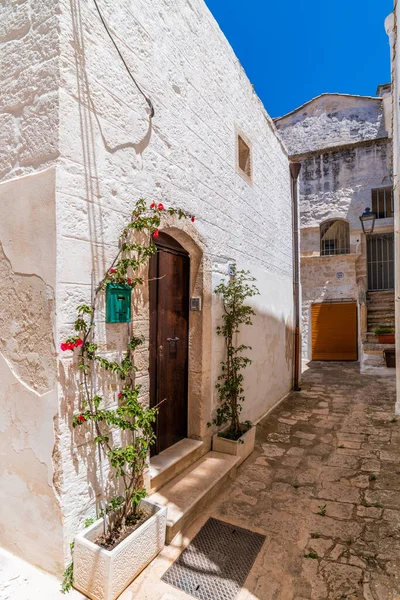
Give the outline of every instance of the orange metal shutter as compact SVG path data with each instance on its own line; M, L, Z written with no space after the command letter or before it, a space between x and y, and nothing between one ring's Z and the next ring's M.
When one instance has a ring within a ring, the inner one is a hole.
M312 305L312 359L323 361L353 361L357 360L357 307L356 303L338 303L334 304L326 303Z

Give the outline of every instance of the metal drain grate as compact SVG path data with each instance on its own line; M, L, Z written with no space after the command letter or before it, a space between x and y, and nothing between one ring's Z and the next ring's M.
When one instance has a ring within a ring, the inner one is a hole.
M265 536L215 519L210 518L179 557L163 575L162 580L201 600L234 600L244 583L257 556L265 540Z

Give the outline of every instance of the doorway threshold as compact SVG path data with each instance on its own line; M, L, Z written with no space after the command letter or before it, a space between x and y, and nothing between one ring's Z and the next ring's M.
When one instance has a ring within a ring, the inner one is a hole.
M150 493L154 492L200 458L205 451L203 448L205 444L200 440L185 438L181 440L150 459Z

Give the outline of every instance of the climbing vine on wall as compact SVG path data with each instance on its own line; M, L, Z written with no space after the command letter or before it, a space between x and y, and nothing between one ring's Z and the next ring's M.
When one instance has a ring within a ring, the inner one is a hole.
M105 538L111 538L116 530L123 531L136 515L140 501L146 494L144 486L144 472L150 446L155 442L153 424L156 418L157 407L150 408L140 401L141 386L135 383L137 368L134 364L134 352L145 340L141 337L132 336L121 361L114 361L101 355L95 337L97 303L99 295L103 293L108 284L129 285L132 289L145 284L140 272L157 250L153 240L158 237L163 214L195 220L193 216L178 208L165 208L162 203L152 203L148 209L145 200L139 199L130 220L121 233L119 250L113 262L96 287L91 304L82 304L77 307L77 315L74 325L74 333L61 344L61 351L79 351L78 368L82 393L79 412L73 415L73 427L84 427L91 424L95 433L93 442L101 447L103 453L108 459L117 482L116 489L123 489L122 494L111 497L102 510L105 527ZM96 390L95 375L97 368L114 374L120 382L120 388L116 394L116 407L108 409L109 404Z
M243 382L243 370L253 361L242 354L246 350L252 349L248 346L236 343L236 336L240 331L241 325L251 325L255 313L252 307L245 303L246 299L259 294L257 287L253 283L256 279L251 277L248 271L238 270L234 264L228 283L222 282L215 288L214 292L222 297L224 312L222 318L222 325L217 327L217 334L225 339L226 358L221 362L221 373L218 377L216 385L221 406L217 407L216 415L212 423L217 426L228 424L227 429L218 435L235 440L239 439L246 428L252 425L247 421L244 428L240 421L240 414L245 400Z

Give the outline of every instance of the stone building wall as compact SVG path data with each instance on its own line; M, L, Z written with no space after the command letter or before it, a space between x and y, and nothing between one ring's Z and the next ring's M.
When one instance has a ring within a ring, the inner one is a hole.
M254 360L246 375L246 394L249 400L242 417L257 420L290 389L292 346L292 259L290 186L287 155L270 120L233 52L202 0L158 0L152 3L101 1L102 11L130 67L155 107L155 119L149 120L147 104L130 80L91 3L61 2L60 158L57 173L57 196L59 256L58 266L60 307L56 318L60 342L70 329L75 304L90 297L91 270L97 281L116 253L118 236L137 198L179 206L197 216L195 224L170 221L168 231L186 247L199 266L191 281L203 301L202 312L190 314L189 415L189 435L209 442L211 431L207 427L216 398L214 387L224 346L215 334L215 327L220 321L221 305L211 292L220 279L227 276L229 262L236 261L239 267L252 270L262 294L253 301L257 314L254 327L245 334ZM94 480L87 487L84 440L78 453L71 449L71 417L64 413L59 421L58 444L64 472L63 505L67 543L83 523L98 493ZM252 146L253 181L250 185L236 170L236 133L241 130ZM135 326L148 337L147 296L144 292L134 318ZM141 350L139 380L148 390L148 348ZM108 341L116 336L115 349L123 347L125 339L107 325L102 334ZM72 412L73 400L61 385L60 402ZM68 378L69 360L60 356L60 370ZM68 493L72 484L76 495Z
M378 139L387 137L387 133L383 103L381 98L354 96L339 94L322 94L283 117L274 120L288 148L291 155L299 155L328 148L352 144L359 142Z
M366 297L367 285L365 236L362 232L359 218L366 208L371 206L371 189L391 186L391 142L385 127L390 121L390 115L385 115L383 99L379 98L368 98L331 94L325 94L313 100L286 116L275 120L278 129L289 150L292 159L302 162L300 174L301 279L302 287L302 337L303 357L311 360L311 304L330 300L355 300L358 304L359 354L361 358L361 342L366 333ZM350 255L320 256L320 226L324 221L336 218L347 220L350 227ZM393 230L393 218L376 221L375 232Z
M389 39L391 64L391 84L392 92L390 100L393 113L392 125L393 131L393 161L392 165L393 173L394 199L395 263L397 271L400 264L400 194L399 180L400 174L400 41L399 37L400 17L399 5L395 1L393 13L389 14L385 21L385 28ZM395 279L395 318L396 350L397 356L400 356L400 279L397 275ZM400 413L400 360L396 360L396 402L395 411L398 416Z
M58 132L59 40L57 3L52 1L22 0L18 2L2 2L0 25L0 65L1 81L0 108L0 262L1 266L0 315L0 544L12 552L49 571L58 572L63 568L64 560L61 507L54 481L58 475L52 458L55 442L53 422L58 412L55 334L56 272L55 162L58 156Z
M45 417L38 406L36 420L46 431L35 432L42 472L48 477L48 511L39 527L44 531L38 556L33 558L22 526L17 546L12 543L14 529L8 528L5 514L0 513L4 545L43 568L59 573L69 554L69 543L88 517L94 515L100 498L98 463L88 434L72 429L72 415L78 404L79 393L73 360L59 351L60 343L70 334L77 304L91 300L91 281L98 282L117 252L119 235L138 198L181 207L197 216L195 223L168 220L165 229L187 249L191 257L191 294L202 297L202 312L190 314L189 373L189 435L203 440L208 448L212 431L206 427L216 403L215 387L224 345L214 332L223 308L211 290L227 275L230 262L251 271L262 294L252 300L256 313L254 327L246 331L242 340L252 346L253 363L246 373L247 404L242 418L256 421L290 390L292 369L292 249L290 181L287 155L271 121L221 31L202 0L162 0L129 2L125 0L99 2L107 23L136 79L153 102L156 116L150 120L147 103L128 76L91 2L80 0L41 3L35 0L15 5L9 18L12 25L5 41L23 53L31 35L43 35L26 69L14 85L15 73L10 70L10 85L31 104L12 108L13 135L23 121L18 112L35 115L28 129L30 163L24 162L25 144L10 136L8 149L17 157L5 165L4 177L19 194L19 204L10 204L10 220L16 220L11 243L20 238L21 222L27 219L24 243L36 242L25 271L36 283L30 297L41 295L33 311L48 317L41 339L36 340L37 330L28 332L29 343L34 340L49 381L41 375L36 402L46 408ZM133 331L146 335L146 344L136 358L144 394L148 391L148 295L146 287L135 297ZM126 346L127 326L104 324L104 303L97 321L97 340L109 357L120 356ZM236 137L239 130L252 146L252 183L241 176L236 166ZM50 14L41 26L25 25L19 10L28 5L30 18L40 10ZM14 404L11 409L7 443L15 446ZM34 217L39 206L47 213L39 226ZM30 493L31 515L42 506ZM20 377L30 378L30 368L24 361ZM17 450L31 452L25 436ZM44 187L38 190L32 181L41 176ZM115 389L104 383L113 403ZM15 320L22 307L9 308ZM31 486L27 464L26 485ZM52 400L44 401L48 389ZM23 297L20 286L15 294Z

